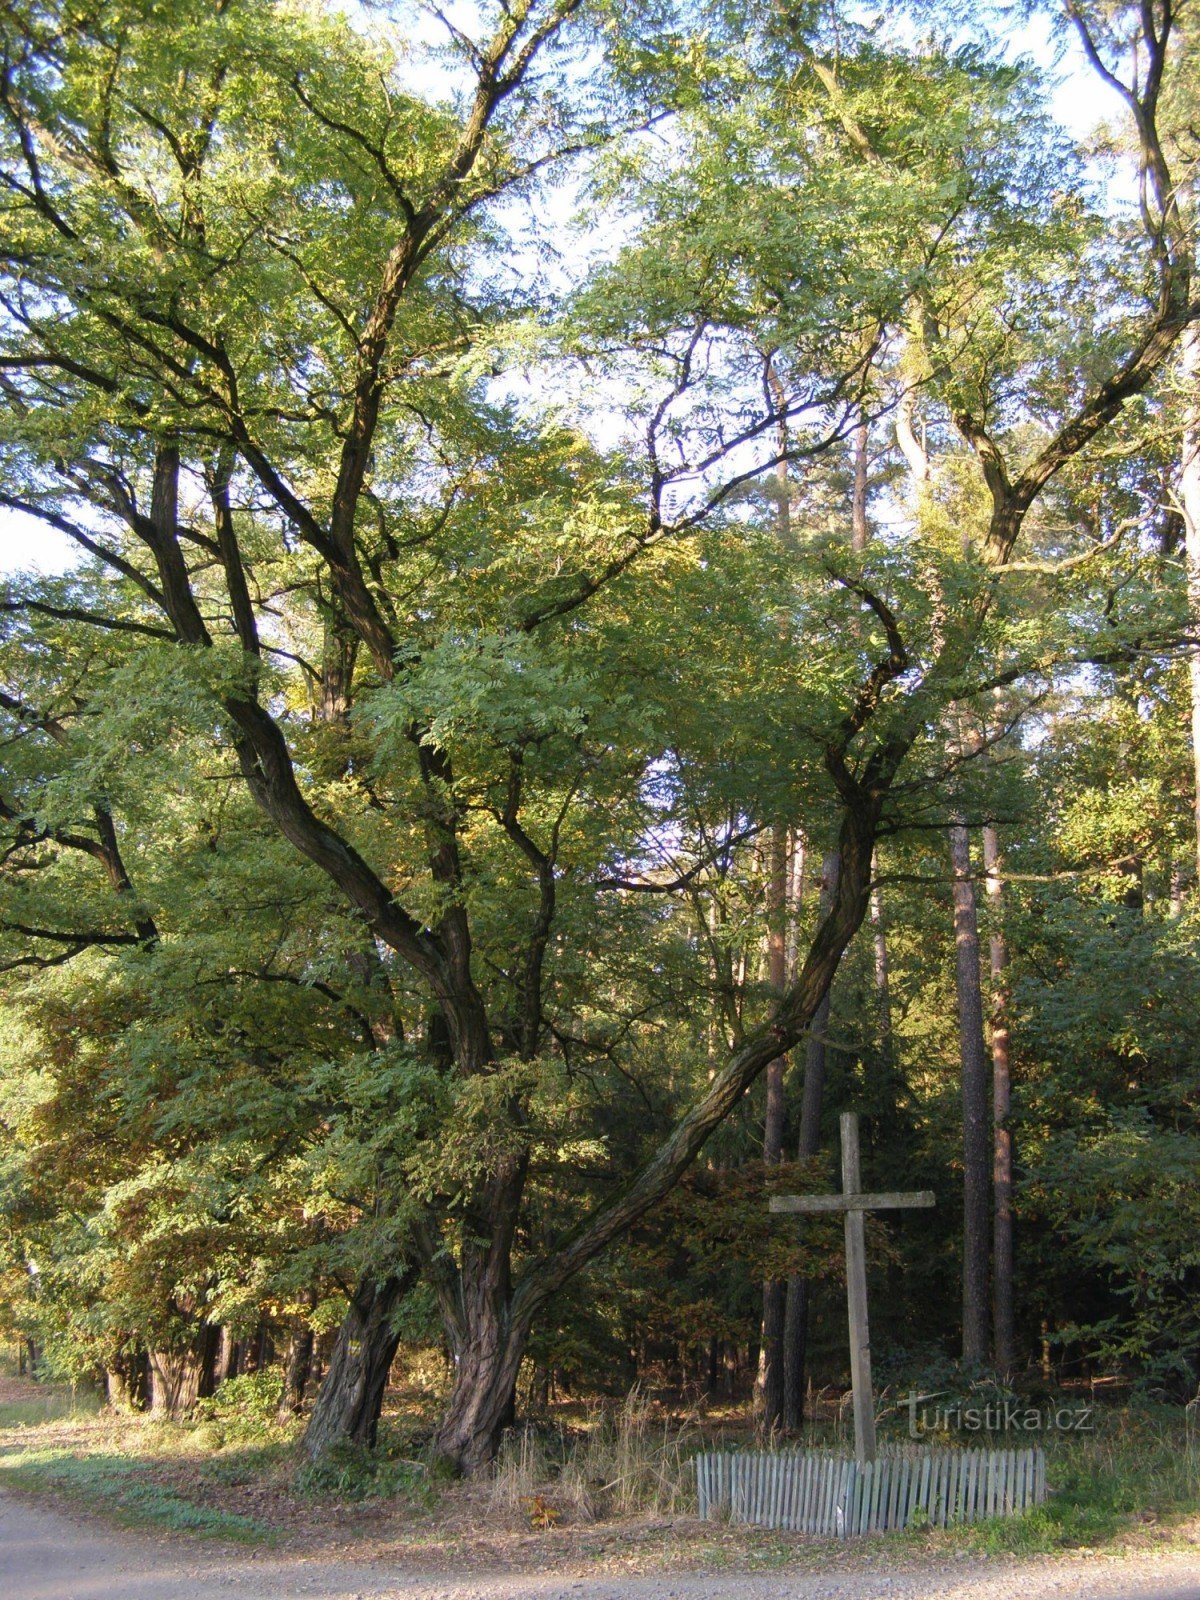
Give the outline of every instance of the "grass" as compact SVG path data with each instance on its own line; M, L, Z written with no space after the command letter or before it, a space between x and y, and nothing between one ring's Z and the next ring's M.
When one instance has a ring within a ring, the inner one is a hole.
M280 1428L267 1401L248 1388L207 1406L192 1426L98 1412L96 1397L50 1386L0 1404L0 1482L65 1495L123 1524L249 1542L286 1529L318 1542L330 1525L331 1505L357 1501L364 1531L387 1528L389 1538L410 1538L444 1559L451 1548L468 1564L499 1538L558 1559L612 1559L616 1545L644 1549L649 1571L682 1564L755 1568L1003 1554L1020 1556L1125 1543L1167 1543L1190 1536L1180 1523L1200 1512L1200 1440L1189 1435L1181 1409L1150 1406L1098 1409L1094 1434L1044 1436L1051 1494L1046 1504L1023 1516L945 1530L922 1529L844 1544L715 1523L674 1531L674 1520L695 1514L693 1456L700 1449L753 1443L746 1425L727 1430L718 1419L678 1421L636 1389L620 1404L580 1406L508 1434L489 1479L453 1486L438 1481L421 1456L422 1429L403 1411L383 1427L379 1451L337 1450L315 1466L301 1460L293 1425ZM555 1533L548 1545L528 1536Z
M27 1490L64 1492L89 1509L101 1512L123 1525L144 1527L243 1542L256 1542L269 1538L270 1530L256 1518L230 1513L192 1500L153 1480L145 1463L119 1455L103 1453L79 1455L65 1449L29 1450L0 1460L2 1481Z
M668 1517L695 1512L695 1493L689 1458L703 1446L698 1427L671 1424L639 1389L634 1388L618 1408L596 1408L583 1428L568 1434L564 1429L525 1427L506 1436L493 1472L492 1504L509 1510L524 1509L533 1526L552 1526L567 1514L578 1520L646 1515Z
M1182 1415L1165 1407L1133 1407L1099 1414L1094 1434L1051 1439L1047 1452L1047 1478L1051 1492L1045 1504L1019 1517L995 1520L956 1532L958 1542L990 1554L1032 1555L1070 1548L1091 1548L1113 1542L1148 1524L1165 1524L1200 1511L1200 1452L1187 1436Z
M65 1386L47 1384L30 1397L0 1402L0 1431L22 1428L34 1428L54 1422L94 1416L100 1411L103 1401L98 1393L88 1389L73 1390Z

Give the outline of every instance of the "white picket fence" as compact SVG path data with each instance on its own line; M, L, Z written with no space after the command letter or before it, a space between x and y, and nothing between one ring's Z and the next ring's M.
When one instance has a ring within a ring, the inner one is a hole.
M696 1457L698 1508L701 1519L725 1514L734 1522L840 1537L904 1528L918 1522L938 1527L1023 1512L1045 1500L1045 1451L1039 1447L1014 1450L941 1450L904 1446L883 1446L876 1461L861 1468L853 1459L822 1451L712 1452Z

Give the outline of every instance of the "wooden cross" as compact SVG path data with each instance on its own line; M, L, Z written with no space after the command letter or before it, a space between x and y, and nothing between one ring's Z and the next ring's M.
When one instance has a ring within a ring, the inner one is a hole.
M934 1207L936 1197L932 1191L861 1193L858 1123L857 1113L843 1113L840 1118L843 1194L771 1196L769 1203L771 1213L844 1213L847 1291L856 1454L861 1466L875 1459L876 1450L867 1301L864 1212L884 1209Z

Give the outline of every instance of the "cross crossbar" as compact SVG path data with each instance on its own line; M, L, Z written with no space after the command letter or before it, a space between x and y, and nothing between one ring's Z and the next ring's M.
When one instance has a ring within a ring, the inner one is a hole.
M769 1197L769 1210L774 1213L836 1213L848 1211L871 1211L881 1209L932 1208L936 1202L934 1191L922 1191L844 1194L782 1195Z

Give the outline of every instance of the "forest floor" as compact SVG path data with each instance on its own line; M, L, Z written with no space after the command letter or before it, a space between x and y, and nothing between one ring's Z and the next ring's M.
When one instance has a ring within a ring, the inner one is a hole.
M288 1553L210 1546L177 1537L154 1538L128 1530L117 1533L0 1491L0 1590L7 1600L300 1600L311 1595L316 1600L1195 1600L1200 1593L1200 1554L1074 1555L1064 1560L902 1560L861 1552L838 1570L724 1571L654 1574L525 1571L519 1574L426 1573L404 1561L360 1558L358 1552Z
M1200 1506L1153 1498L1146 1485L1127 1484L1121 1513L1066 1492L1052 1525L996 1524L844 1542L703 1522L683 1512L596 1513L547 1491L524 1498L512 1482L430 1485L400 1459L379 1494L351 1501L326 1484L305 1487L294 1443L231 1440L206 1430L111 1416L48 1386L0 1378L0 1591L7 1600L173 1600L173 1596L378 1596L512 1600L569 1596L574 1600L694 1600L717 1595L737 1600L915 1597L1034 1600L1042 1596L1200 1597Z

